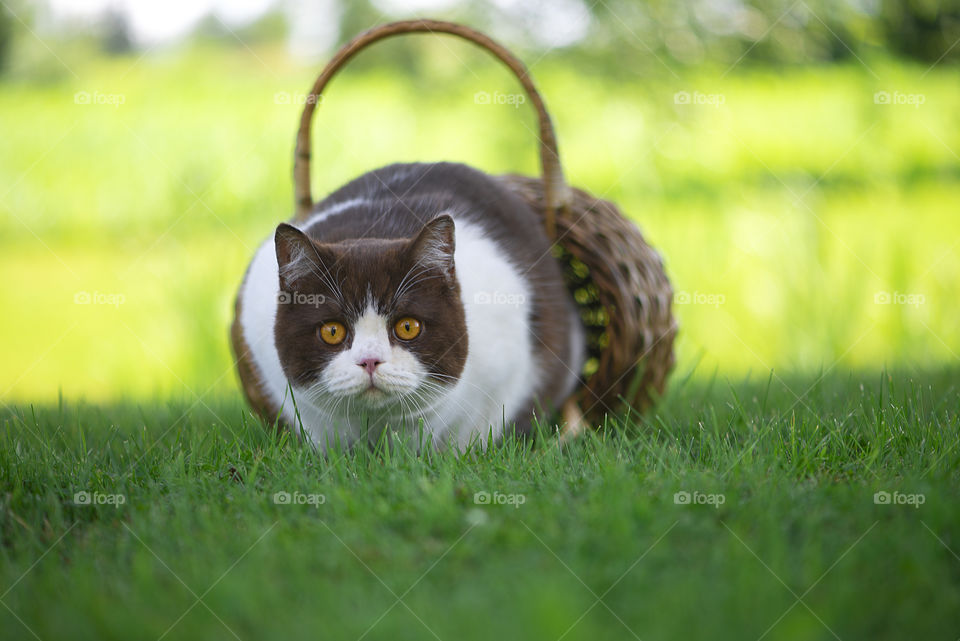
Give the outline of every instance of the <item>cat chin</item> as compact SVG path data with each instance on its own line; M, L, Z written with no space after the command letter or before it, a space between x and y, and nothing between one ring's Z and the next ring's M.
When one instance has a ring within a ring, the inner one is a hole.
M402 395L376 387L369 387L361 391L350 396L353 400L354 404L366 409L375 410L383 410L391 407L400 405L400 399Z
M368 410L380 412L394 408L401 409L408 398L420 398L418 386L409 389L405 386L401 389L394 389L390 386L379 385L372 386L366 381L351 386L329 391L323 401L328 403L332 400L336 401L344 408L350 408L350 412ZM312 399L316 403L321 399Z
M351 416L374 412L379 416L397 416L405 415L416 408L420 413L432 411L436 405L442 401L446 394L454 386L447 384L436 384L432 390L421 384L397 387L382 383L376 386L358 385L351 389L343 389L333 394L339 401L338 406L341 411L348 409Z

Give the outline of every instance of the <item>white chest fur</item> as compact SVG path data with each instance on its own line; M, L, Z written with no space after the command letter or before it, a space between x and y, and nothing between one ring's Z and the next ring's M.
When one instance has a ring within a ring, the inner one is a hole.
M458 381L429 408L420 408L405 416L353 416L342 403L332 413L325 404L313 402L300 390L291 387L285 377L274 341L274 328L279 290L277 262L273 238L263 243L254 257L241 292L242 304L240 319L243 335L263 385L263 390L275 407L281 408L282 419L322 448L333 441L352 443L363 438L377 439L383 425L389 423L396 429L400 423L416 426L422 420L425 433L437 444L447 443L461 449L475 438L485 445L490 435L496 439L527 405L538 384L538 370L534 361L530 325L531 292L525 276L508 259L505 253L475 225L463 220L456 220L455 264L465 312L469 347L465 366ZM305 227L342 212L346 207L335 207L317 214Z

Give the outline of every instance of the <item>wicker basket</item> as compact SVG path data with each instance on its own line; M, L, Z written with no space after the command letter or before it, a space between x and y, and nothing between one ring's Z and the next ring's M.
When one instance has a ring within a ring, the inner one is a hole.
M387 24L365 31L340 49L322 72L311 89L302 114L297 139L294 170L297 220L306 220L314 205L310 188L311 119L323 91L338 70L360 50L384 38L407 33L447 33L470 41L489 51L516 75L538 116L542 178L513 175L500 176L503 183L518 194L542 217L547 236L554 242L554 256L562 263L568 287L578 304L587 333L589 356L582 377L583 384L563 411L569 422L584 415L593 426L602 422L604 414L624 409L624 404L638 410L646 409L664 390L666 378L674 363L673 346L677 326L671 313L672 292L660 255L647 244L637 227L624 216L614 204L565 185L551 118L524 65L503 47L481 33L460 24L430 20L414 20ZM259 412L266 410L250 380L249 369L242 362L237 364L249 401ZM244 346L234 344L238 354Z

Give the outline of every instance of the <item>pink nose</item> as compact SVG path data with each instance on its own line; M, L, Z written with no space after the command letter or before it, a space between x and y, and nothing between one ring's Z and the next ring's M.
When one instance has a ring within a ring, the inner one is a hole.
M357 363L357 365L363 368L372 376L377 366L381 364L381 361L375 358L364 358Z

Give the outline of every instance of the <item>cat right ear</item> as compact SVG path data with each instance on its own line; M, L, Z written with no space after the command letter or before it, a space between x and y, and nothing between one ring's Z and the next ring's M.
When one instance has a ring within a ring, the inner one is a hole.
M315 273L322 268L316 248L310 239L300 230L286 223L281 223L277 228L275 234L275 244L278 267L280 290L289 291L294 289L293 284L308 274Z

